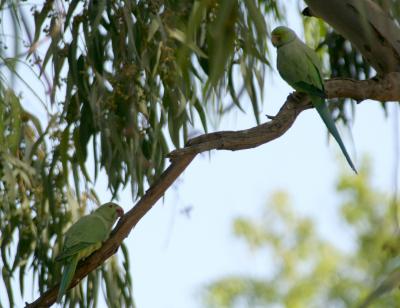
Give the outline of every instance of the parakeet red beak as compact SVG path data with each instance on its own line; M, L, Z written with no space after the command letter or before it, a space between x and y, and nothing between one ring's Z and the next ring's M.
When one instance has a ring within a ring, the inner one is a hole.
M277 46L279 42L279 38L280 40L279 36L273 35L272 34L271 41L274 46Z
M124 214L124 210L120 207L118 206L116 209L117 215L118 217L122 217Z

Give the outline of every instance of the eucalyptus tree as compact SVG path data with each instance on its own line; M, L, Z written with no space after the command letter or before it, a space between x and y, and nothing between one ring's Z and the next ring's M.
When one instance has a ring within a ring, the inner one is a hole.
M100 204L94 186L100 171L105 171L110 191L115 199L123 188L130 187L135 205L123 218L110 238L102 248L77 267L73 285L88 275L88 279L68 295L66 304L92 305L97 303L99 286L105 284L105 298L112 306L133 305L127 248L121 242L198 153L212 149L238 150L257 146L283 135L301 111L311 107L306 97L294 100L290 96L276 117L262 124L259 116L264 86L265 73L271 68L269 38L272 25L285 22L287 2L275 0L119 1L46 1L35 4L11 0L1 2L0 77L0 145L0 195L1 201L0 216L2 280L6 287L9 303L13 307L15 291L11 285L11 278L17 275L23 297L26 272L34 276L34 287L42 296L29 306L49 305L54 302L60 275L60 265L53 261L62 246L62 234L71 223L86 212L91 204ZM343 106L343 99L352 98L357 101L369 98L385 101L398 99L398 46L386 47L399 30L394 20L400 15L394 1L367 1L370 5L360 8L360 0L346 0L346 5L336 7L359 16L352 24L326 17L318 5L325 1L305 1L309 5L304 22L307 41L317 49L333 79L326 82L327 97L340 99L330 104L332 113L340 120L348 121L351 117ZM246 131L209 133L189 140L191 133L200 129L207 133L210 121L235 110L251 109L258 125ZM346 30L361 25L373 25L365 31L370 42L362 48ZM387 58L395 60L380 70L372 60L378 52L390 52ZM368 21L372 9L381 13L379 21ZM121 246L122 254L103 264ZM365 79L373 76L375 70L380 78L358 81L349 79ZM252 105L248 109L242 101L249 101ZM355 102L345 100L354 107Z

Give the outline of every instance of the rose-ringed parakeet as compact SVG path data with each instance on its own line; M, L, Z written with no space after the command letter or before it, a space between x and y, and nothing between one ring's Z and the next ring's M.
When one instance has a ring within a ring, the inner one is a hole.
M57 299L56 301L60 303L63 296L68 288L73 277L79 260L87 257L101 247L103 241L107 239L116 220L123 215L123 209L115 203L109 202L110 203L103 204L92 213L82 217L67 230L65 237L63 248L61 253L55 260L64 262L64 268Z
M325 99L325 93L323 80L321 74L321 66L318 57L314 51L302 42L292 30L286 27L281 26L276 28L272 31L272 43L277 49L277 68L282 78L297 91L307 93L325 124L328 130L333 136L339 145L351 168L357 173L356 169L348 153L336 127L328 108Z

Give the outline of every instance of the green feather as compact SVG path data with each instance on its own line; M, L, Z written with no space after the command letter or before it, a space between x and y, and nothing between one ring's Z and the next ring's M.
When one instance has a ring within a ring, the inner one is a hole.
M340 136L336 126L332 118L325 101L317 97L312 96L311 98L312 102L326 126L328 130L337 142L345 157L348 163L355 173L357 173L357 171L350 157Z
M114 224L118 217L123 214L123 209L114 203L110 202L101 206L95 211L92 214L84 216L71 226L66 233L63 248L61 254L56 257L56 261L60 261L64 262L64 272L61 281L57 301L60 303L63 296L68 289L75 272L79 260L87 257L101 247L103 241L107 239Z
M316 96L321 98L325 100L326 96L325 92L314 86L308 83L301 81L296 83L295 84L295 88L298 89L302 89L302 92L308 93L308 94Z
M58 294L57 298L57 302L60 303L63 296L66 292L70 284L75 272L78 261L78 256L74 256L76 257L71 258L68 263L64 266L64 270L63 275L61 280Z

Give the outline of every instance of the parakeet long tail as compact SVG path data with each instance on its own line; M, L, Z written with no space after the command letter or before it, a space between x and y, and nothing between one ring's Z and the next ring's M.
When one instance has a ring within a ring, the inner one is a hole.
M71 259L70 263L65 265L64 268L64 272L61 280L58 294L57 298L57 302L60 303L64 294L65 294L70 284L75 272L78 261L78 257L76 256Z
M318 97L312 96L311 98L313 105L314 105L325 124L331 134L337 142L345 157L347 161L350 166L354 171L357 175L357 171L347 151L338 131L324 100Z

